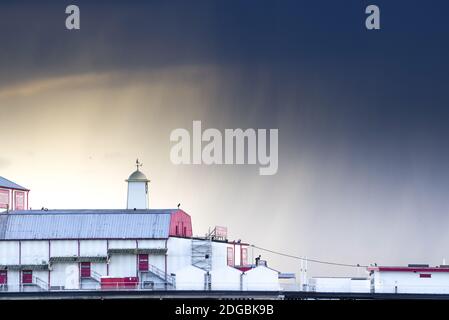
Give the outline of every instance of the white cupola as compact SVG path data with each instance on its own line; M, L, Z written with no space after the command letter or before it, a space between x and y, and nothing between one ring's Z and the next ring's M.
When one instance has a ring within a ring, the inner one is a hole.
M141 164L137 158L136 163L137 170L132 173L126 181L128 184L127 205L127 209L148 209L148 183L150 182L144 174L140 171Z

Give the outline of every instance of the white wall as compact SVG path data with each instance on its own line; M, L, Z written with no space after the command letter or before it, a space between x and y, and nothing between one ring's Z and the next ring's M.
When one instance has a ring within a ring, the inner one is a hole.
M449 273L445 272L383 272L375 271L373 275L374 277L375 293L394 293L396 292L395 288L397 287L397 293L449 293ZM431 278L420 278L420 273L431 274Z
M226 266L222 266L221 268L212 269L210 273L211 275L211 290L241 290L241 281L242 281L241 277L243 273L235 268Z
M21 272L19 271L8 270L7 275L8 279L8 284L9 290L14 290L16 291L20 289L20 285L21 279L20 280L21 274Z
M165 240L138 240L138 247L141 248L165 248Z
M216 242L212 242L212 269L221 268L227 266L227 250L228 244L226 243Z
M168 239L167 264L168 273L175 273L179 270L185 267L190 266L192 261L191 257L192 247L192 243L191 239L181 238L172 238L172 237Z
M112 255L110 259L109 270L109 276L114 277L133 277L137 276L137 270L136 255L124 254L119 254L117 255Z
M49 245L48 241L21 241L21 264L39 264L48 263L49 259Z
M192 240L187 238L168 238L167 243L167 274L176 273L181 269L191 266L191 261ZM79 284L79 263L53 263L51 274L51 286L66 286L68 279L74 279L68 287L75 289ZM22 255L22 264L34 264L49 263L49 248L48 241L28 241L22 241L21 249ZM109 276L118 277L132 277L137 275L137 259L135 254L128 255L111 255L109 267ZM50 256L78 256L78 240L52 240L50 244ZM0 241L0 264L19 264L19 241ZM107 240L80 240L80 256L107 256ZM212 271L226 267L227 263L227 248L229 244L218 242L212 242ZM109 240L109 248L136 248L136 240ZM166 248L165 240L139 240L138 248ZM149 263L165 272L165 255L149 255ZM107 263L92 263L92 270L102 275L107 275ZM8 272L8 282L15 281L18 285L19 276ZM216 286L226 287L225 283L214 282ZM48 281L48 274L43 276L43 281ZM203 290L204 279L201 279L201 290ZM232 286L237 286L235 280Z
M107 241L105 240L80 240L80 256L106 256L107 254Z
M244 273L243 280L243 290L254 291L264 290L269 291L276 291L280 290L280 286L278 276L278 272L268 268L264 266L259 266L255 268L250 270Z
M123 249L127 248L128 249L132 248L132 249L136 248L137 244L135 240L109 240L109 248L112 249Z
M146 191L146 182L128 182L128 187L127 208L130 209L148 209L148 197Z
M50 252L51 256L56 257L78 256L78 241L76 240L52 240L50 244Z
M107 264L104 262L94 262L96 263L91 263L91 270L96 272L100 275L102 276L106 276L107 274Z
M17 241L1 241L0 244L0 264L6 265L9 264L19 264L19 242Z
M355 293L370 293L371 290L370 279L351 279L351 281L350 292Z
M48 284L48 271L42 270L33 270L33 281L34 283L35 281L34 277L35 278L37 278L44 282Z
M190 265L181 269L177 270L176 275L176 290L204 290L205 286L205 271L196 267Z

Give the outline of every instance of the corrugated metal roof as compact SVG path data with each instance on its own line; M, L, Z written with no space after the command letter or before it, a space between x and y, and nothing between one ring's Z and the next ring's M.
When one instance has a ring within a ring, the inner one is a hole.
M168 238L169 234L170 219L171 213L176 210L167 209L165 210L63 210L39 211L14 211L8 214L0 214L0 240L28 240L51 239L137 239Z
M29 191L28 189L21 186L5 178L0 176L0 187L2 187L12 189L16 189L20 190Z

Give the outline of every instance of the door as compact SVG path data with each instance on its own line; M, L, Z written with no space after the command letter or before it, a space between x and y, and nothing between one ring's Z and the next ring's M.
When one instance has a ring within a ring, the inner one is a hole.
M0 270L0 286L2 285L6 285L7 283L7 271L5 270Z
M138 270L141 271L148 271L149 267L148 254L139 254L138 257Z
M33 283L32 278L32 270L23 270L22 273L22 284L31 284Z
M81 262L81 278L90 278L91 276L91 263L89 262Z

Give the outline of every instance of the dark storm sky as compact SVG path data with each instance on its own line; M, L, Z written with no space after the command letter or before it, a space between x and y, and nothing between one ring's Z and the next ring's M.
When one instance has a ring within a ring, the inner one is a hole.
M260 226L256 222L251 232L234 225L243 222L238 209L228 202L216 213L237 212L226 221L242 234L268 246L320 257L367 262L377 259L390 263L402 263L412 259L439 262L449 237L443 237L449 209L448 139L449 135L449 3L445 1L358 1L354 0L338 1L208 1L3 1L0 7L0 89L7 93L10 88L35 81L94 73L142 74L192 66L208 66L220 80L204 108L194 109L180 105L169 110L184 113L176 119L160 119L170 130L179 125L187 126L194 120L207 120L207 126L221 128L280 128L279 174L261 181L253 172L244 175L255 205L244 207L245 198L236 201L248 215L246 223L261 215ZM81 31L67 31L64 26L66 4L78 4L81 11ZM381 12L381 31L368 31L365 27L365 7L370 4L379 5ZM235 186L243 183L236 178L223 184L230 189L215 191L232 199ZM12 175L19 171L6 154L0 157L0 165ZM0 106L0 116L7 119L15 112L4 101ZM274 218L272 236L256 232ZM191 205L202 219L207 219L206 207ZM280 236L298 231L295 226L301 226L300 238ZM224 177L228 172L214 171L214 177ZM428 251L429 245L436 243L438 248ZM39 143L34 142L34 152L39 152ZM305 173L296 176L299 166ZM407 244L415 247L407 252ZM393 241L397 244L385 249Z
M447 60L449 50L447 13L449 6L446 1L375 1L381 9L381 31L369 32L364 28L365 6L375 2L357 1L196 1L192 3L185 1L77 1L82 13L82 31L69 32L63 28L67 1L50 2L11 1L2 5L0 24L0 71L2 84L38 77L106 70L136 70L162 68L166 66L208 64L237 67L240 71L241 91L235 95L251 100L251 94L246 92L264 76L268 82L267 103L262 106L244 106L242 102L230 107L230 112L246 114L250 108L255 108L261 121L272 123L279 113L288 112L294 115L294 121L316 121L326 127L320 134L336 138L341 136L363 146L370 143L385 145L396 143L406 150L412 149L417 140L426 140L436 152L443 151L447 133L447 93L449 64ZM285 91L308 102L301 105L277 103Z

